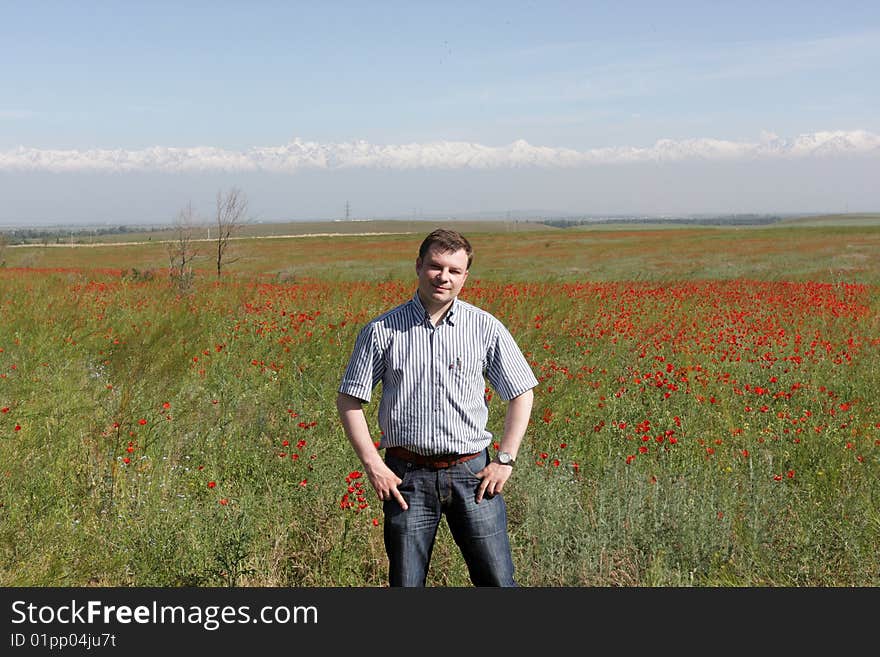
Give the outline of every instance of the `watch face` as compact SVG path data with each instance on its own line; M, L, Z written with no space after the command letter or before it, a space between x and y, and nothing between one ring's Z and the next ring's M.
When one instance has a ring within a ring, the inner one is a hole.
M511 462L512 459L510 454L506 452L500 452L498 455L499 462L503 464L507 464Z

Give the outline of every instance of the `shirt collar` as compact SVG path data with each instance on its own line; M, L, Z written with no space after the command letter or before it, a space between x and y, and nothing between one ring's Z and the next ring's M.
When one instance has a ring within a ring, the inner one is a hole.
M417 291L416 291L411 302L412 304L412 310L415 321L421 323L425 321L430 321L427 311L422 304ZM457 297L455 297L445 316L443 322L454 326L456 313L459 301Z

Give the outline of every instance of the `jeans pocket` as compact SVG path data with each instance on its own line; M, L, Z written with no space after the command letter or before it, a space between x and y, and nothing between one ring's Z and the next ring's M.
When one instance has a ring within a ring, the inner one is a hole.
M475 481L480 482L480 478L475 474L485 468L489 461L488 456L488 450L484 449L480 455L468 461L462 463L467 472L469 472Z
M402 480L398 487L402 487L406 483L407 477L412 468L412 464L401 459L389 456L386 456L385 461L390 470Z

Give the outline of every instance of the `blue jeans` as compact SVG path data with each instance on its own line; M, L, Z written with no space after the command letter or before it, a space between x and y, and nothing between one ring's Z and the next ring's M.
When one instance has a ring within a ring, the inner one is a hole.
M471 581L476 586L517 586L513 577L514 571L507 529L506 507L502 495L486 496L477 505L476 494L481 481L474 475L489 463L488 449L478 457L445 469L434 469L414 464L386 454L385 461L389 468L403 480L398 489L410 507L405 512L394 499L384 502L384 539L389 562L389 582L391 586L425 587L428 567L441 517L444 513L452 535L460 549L468 568Z

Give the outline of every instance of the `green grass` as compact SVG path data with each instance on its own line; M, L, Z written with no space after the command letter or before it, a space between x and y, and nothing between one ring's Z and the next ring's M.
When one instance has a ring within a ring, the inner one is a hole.
M880 466L880 419L875 398L879 359L877 227L778 227L754 229L705 228L472 233L477 258L463 297L496 314L510 327L541 381L515 476L505 489L518 582L527 586L869 586L880 584L878 477ZM412 295L418 234L243 240L236 245L238 259L219 282L205 265L188 295L167 278L161 245L6 249L0 283L0 585L111 585L384 586L386 573L379 504L364 477L336 417L334 393L357 331L366 320ZM466 568L444 524L435 551L429 585L468 585ZM496 396L490 403L490 430L499 432L505 406ZM365 507L340 508L345 493ZM372 428L377 405L366 407Z

